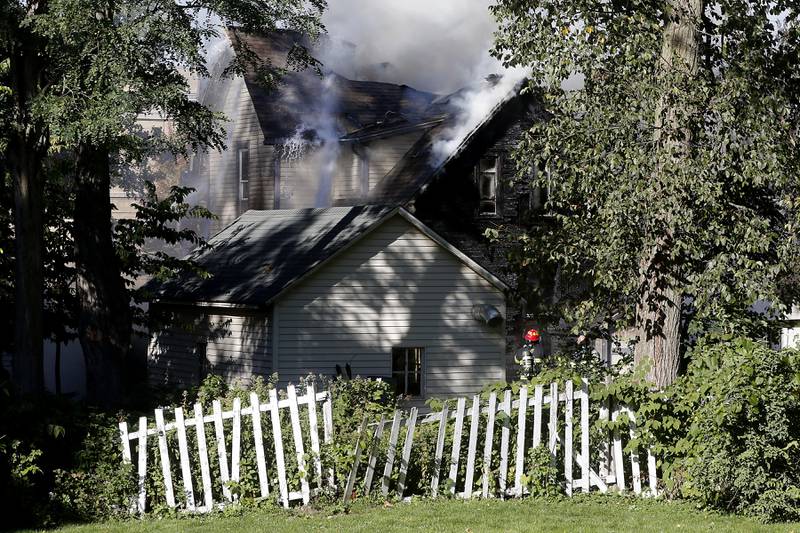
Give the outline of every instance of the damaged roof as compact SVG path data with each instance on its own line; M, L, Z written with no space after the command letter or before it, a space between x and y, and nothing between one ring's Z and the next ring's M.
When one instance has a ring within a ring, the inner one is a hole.
M438 95L414 89L406 85L378 82L351 80L329 71L323 78L311 68L301 72L289 72L283 78L278 88L271 90L264 87L259 81L255 72L250 72L244 76L247 89L250 94L267 144L278 142L292 135L298 126L308 118L331 112L326 106L333 106L333 113L337 116L344 135L366 128L378 129L385 124L390 127L396 127L400 121L406 125L420 125L430 120L429 107ZM286 56L293 46L306 44L298 33L279 31L266 37L240 33L230 30L233 36L243 41L257 55L272 62L276 66L284 66Z
M420 193L440 174L446 172L450 163L472 147L490 145L498 132L528 112L529 99L518 95L518 85L469 130L465 132L457 146L443 157L435 153L436 141L447 137L448 130L458 126L459 114L453 102L463 89L434 101L428 110L433 114L445 113L446 119L428 130L390 172L385 175L368 194L368 201L372 203L391 205L407 205Z

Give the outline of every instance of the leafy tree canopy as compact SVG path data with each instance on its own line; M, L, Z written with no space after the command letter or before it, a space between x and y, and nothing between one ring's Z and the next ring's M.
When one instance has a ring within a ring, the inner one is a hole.
M499 23L494 54L508 66L524 66L532 70L527 90L540 92L551 118L530 129L516 154L521 176L535 186L549 188L549 222L526 231L501 231L497 235L514 243L511 257L523 276L532 279L540 265L558 265L562 296L560 314L582 329L604 323L645 326L641 317L644 307L664 317L669 291L675 291L678 308L694 327L745 316L751 304L759 300L786 304L797 298L797 288L787 283L797 259L800 160L797 143L800 120L800 11L792 0L500 0L492 10ZM580 90L566 90L565 79L579 80ZM540 294L530 301L551 302ZM545 168L531 176L530 168Z

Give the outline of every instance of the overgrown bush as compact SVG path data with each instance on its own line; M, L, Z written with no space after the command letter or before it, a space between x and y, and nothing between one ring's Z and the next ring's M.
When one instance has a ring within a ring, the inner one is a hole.
M9 390L0 396L0 500L10 512L4 513L1 527L51 526L64 521L93 520L125 515L135 488L130 468L122 468L116 417L89 410L64 398L46 397L33 401L16 397Z
M675 458L672 475L683 496L697 498L713 508L746 514L769 520L800 520L800 353L794 350L776 351L750 339L724 337L702 342L694 351L687 375L678 381L671 392L671 397L678 406L676 410L685 417L683 436L674 445Z
M594 387L593 399L624 403L635 409L640 432L628 445L627 452L646 442L660 460L665 495L672 497L688 498L714 509L748 515L767 521L800 520L800 360L797 350L773 350L762 342L747 338L715 335L699 340L692 350L686 374L664 391L651 391L644 379L647 369L643 367L615 379L606 386ZM627 417L620 417L615 426L613 422L603 425L608 428L627 424Z

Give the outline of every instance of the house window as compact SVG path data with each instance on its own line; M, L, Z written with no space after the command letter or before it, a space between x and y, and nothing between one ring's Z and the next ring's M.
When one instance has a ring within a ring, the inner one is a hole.
M239 185L239 197L240 201L245 201L249 200L249 150L241 149L238 152L237 166Z
M498 157L486 157L481 159L476 169L477 175L477 181L480 195L479 214L487 215L488 214L497 214Z
M540 212L544 212L550 195L550 177L548 169L535 166L532 171L533 178L538 178L539 175L543 175L546 178L544 186L538 186L533 189L531 208L535 211Z
M394 347L392 350L392 377L394 384L394 389L396 394L404 396L421 396L422 392L422 370L423 348L407 347Z

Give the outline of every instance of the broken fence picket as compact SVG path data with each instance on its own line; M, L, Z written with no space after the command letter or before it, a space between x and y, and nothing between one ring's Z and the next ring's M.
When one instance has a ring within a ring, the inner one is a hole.
M603 493L614 487L621 492L630 489L636 494L643 494L643 480L647 486L649 495L657 495L657 462L649 449L641 451L646 457L647 473L644 481L640 465L640 452L631 451L627 467L623 451L625 438L620 430L614 430L610 436L594 443L599 449L599 462L596 469L591 463L589 384L585 378L577 389L570 380L564 384L536 385L531 394L527 387L521 387L515 400L510 390L505 391L501 402L493 391L485 403L477 396L472 398L470 409L466 409L467 398L461 398L445 403L441 411L418 418L416 407L409 414L397 409L392 418L382 416L380 422L367 425L365 420L361 427L355 461L350 473L344 499L347 504L356 488L362 449L368 445L369 457L362 487L366 495L371 492L385 426L392 423L381 485L383 495L389 494L401 425L404 421L407 428L396 490L399 498L405 495L405 473L408 469L413 445L414 428L427 424L437 424L438 430L434 454L434 469L430 482L430 493L434 498L444 490L453 496L464 498L498 496L502 498L522 496L526 493L522 479L527 449L546 444L553 465L560 464L565 480L564 492L570 496L576 491L589 492L594 486ZM630 439L634 438L636 426L635 414L623 405L611 410L601 405L599 418L616 420L622 413L628 416ZM459 478L459 462L463 452L465 426L469 422L464 476ZM487 421L483 433L483 459L480 468L477 463L482 417ZM499 465L492 465L496 430L500 426ZM446 440L447 426L452 421L452 438ZM446 441L450 440L449 461L445 462ZM510 445L516 441L516 452L512 458ZM513 478L508 480L509 466L514 468ZM515 434L513 442L511 423L515 420ZM498 466L497 479L493 479L494 466ZM493 481L497 481L497 491L491 491ZM458 481L463 482L463 490L457 491ZM575 443L576 428L581 435ZM626 469L629 476L630 483L626 484ZM443 475L446 487L440 487Z
M239 482L241 473L242 419L249 417L253 432L257 472L261 497L269 497L270 489L266 465L268 457L273 458L278 476L278 486L271 489L281 504L288 508L290 501L299 500L308 503L312 492L311 484L317 485L314 491L334 486L333 469L328 470L324 477L320 455L320 442L331 443L333 432L331 396L328 391L316 393L313 384L308 386L306 394L299 397L293 385L287 387L285 399L279 399L276 390L270 390L269 400L264 404L255 392L250 394L250 406L242 407L240 398L234 398L231 411L223 411L218 400L214 400L212 414L204 414L201 404L195 403L193 417L187 419L181 406L169 409L157 408L154 413L154 425L150 426L146 417L139 417L137 431L129 432L127 422L120 422L119 428L124 463L133 463L135 450L138 487L137 499L132 503L132 512L143 513L147 507L146 481L147 471L147 446L149 438L156 437L166 505L174 508L182 503L188 511L207 512L235 500L229 482ZM287 471L285 452L279 411L288 409L291 426L291 440L298 469L297 474ZM195 435L199 457L199 477L204 500L197 503L190 457L188 438L192 431ZM176 454L180 465L181 497L176 499L168 437L171 433L176 434L178 447ZM217 450L222 493L214 495L212 487L212 471L208 452L209 444ZM307 414L312 468L307 468L303 432L300 419L301 409L304 405ZM289 491L287 480L300 476L300 491ZM317 404L322 403L323 437L320 441ZM274 450L266 449L264 441L266 431L273 434ZM231 450L227 446L225 422L231 420ZM173 412L173 420L166 423L165 412ZM270 414L267 423L263 423L262 412ZM206 434L209 423L214 432Z

